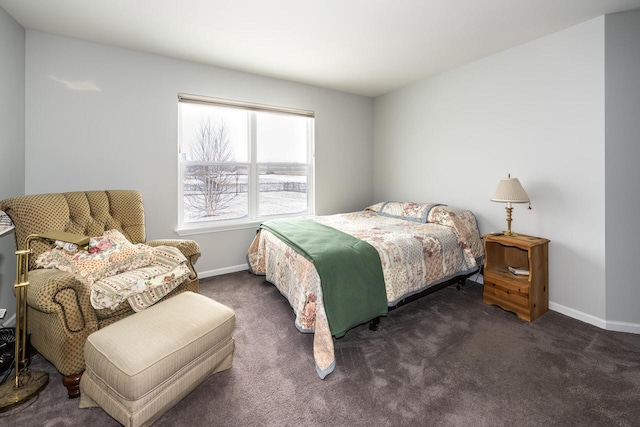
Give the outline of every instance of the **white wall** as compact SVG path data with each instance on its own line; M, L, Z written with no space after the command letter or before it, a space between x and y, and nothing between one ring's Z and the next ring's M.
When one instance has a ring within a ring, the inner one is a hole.
M505 205L488 201L500 179L508 173L519 178L532 201L533 210L529 211L526 205L515 205L512 228L516 232L549 238L550 305L553 309L603 327L606 319L605 290L605 202L604 41L604 16L582 24L477 61L449 72L424 80L374 100L374 197L376 201L392 199L439 202L472 209L477 215L481 232L506 229Z
M361 209L372 201L372 161L373 101L369 98L163 57L27 30L26 38L26 193L123 188L141 190L145 201L148 238L179 237L173 232L177 225L177 94L181 92L312 110L316 112L316 212L322 214ZM203 254L196 267L203 276L244 268L247 249L256 230L250 229L188 236L199 242Z
M24 147L25 105L24 101L25 79L25 31L13 18L0 8L0 164L0 200L23 194L25 181L23 168L24 162ZM0 323L11 324L15 313L15 299L12 288L16 278L15 273L15 238L13 232L0 237L0 308L8 309L5 317Z
M606 258L607 262L606 279L607 288L606 303L608 321L615 322L616 330L634 330L634 325L640 325L640 282L637 267L640 256L640 222L637 215L640 209L640 11L607 15L605 36L606 44L606 148L605 152L606 178Z

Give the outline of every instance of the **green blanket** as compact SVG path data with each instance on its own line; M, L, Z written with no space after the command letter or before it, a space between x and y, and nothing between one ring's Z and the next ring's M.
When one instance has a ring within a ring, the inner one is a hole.
M269 231L289 245L297 252L313 263L320 277L325 310L332 335L342 337L348 329L388 313L385 284L380 259L376 249L368 243L333 228L305 218L271 220L264 223L259 227Z

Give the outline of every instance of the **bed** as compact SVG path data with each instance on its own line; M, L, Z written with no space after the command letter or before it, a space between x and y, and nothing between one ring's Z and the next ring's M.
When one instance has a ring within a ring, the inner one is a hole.
M436 203L381 202L356 212L323 216L270 220L261 224L247 254L249 268L252 273L266 276L266 280L276 286L289 302L295 312L295 325L299 331L314 334L313 352L316 370L320 378L324 378L335 369L333 337L339 338L351 328L387 315L388 310L416 296L477 272L484 259L484 250L475 217L471 211Z

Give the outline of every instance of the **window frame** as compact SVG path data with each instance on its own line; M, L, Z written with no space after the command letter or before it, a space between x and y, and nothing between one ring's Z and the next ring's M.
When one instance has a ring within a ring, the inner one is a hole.
M255 103L188 94L178 93L178 142L177 146L178 186L178 226L175 231L179 236L198 234L209 232L224 231L252 228L256 228L260 223L269 219L310 215L315 213L315 115L314 111ZM248 166L248 216L241 218L220 220L185 222L184 213L184 176L183 172L185 161L181 156L183 120L180 103L190 103L241 109L248 112L250 118L247 128L249 136L248 159L245 163L241 161L228 162L227 165L231 164ZM256 116L257 112L263 112L290 115L295 115L310 118L307 128L307 156L306 163L275 162L257 162L257 143ZM260 166L269 164L305 166L307 169L306 182L307 196L307 207L306 211L296 213L259 216L259 179L258 170Z

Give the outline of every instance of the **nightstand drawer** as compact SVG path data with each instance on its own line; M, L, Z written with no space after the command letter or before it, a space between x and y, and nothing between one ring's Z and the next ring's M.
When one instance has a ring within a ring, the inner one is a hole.
M488 297L500 302L505 302L518 307L528 308L529 304L529 287L517 287L510 283L506 282L501 282L495 283L485 278L484 287L483 298Z
M530 292L530 284L527 276L521 275L514 275L507 270L507 268L496 268L485 272L484 277L485 281L487 281L496 284L506 292L528 295Z

